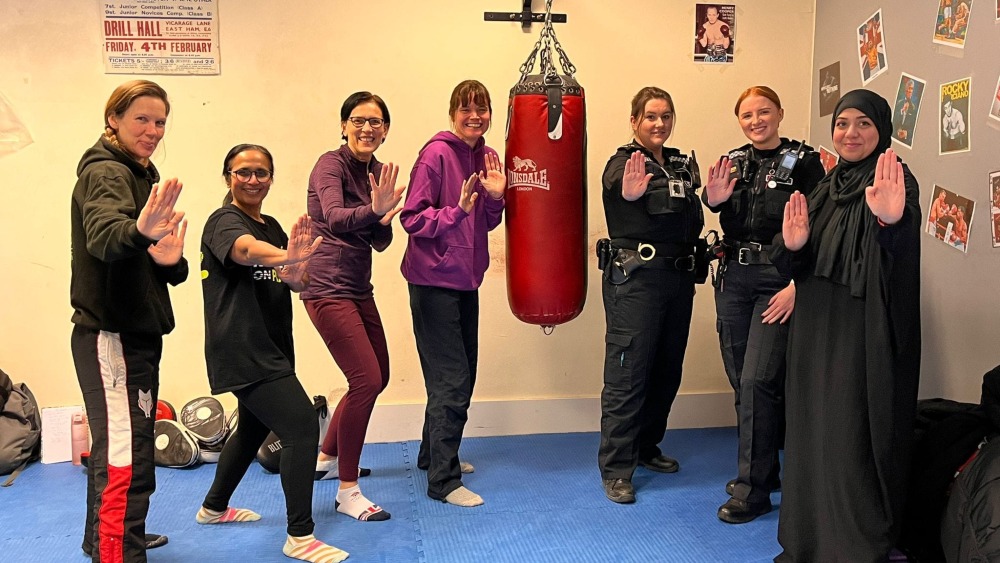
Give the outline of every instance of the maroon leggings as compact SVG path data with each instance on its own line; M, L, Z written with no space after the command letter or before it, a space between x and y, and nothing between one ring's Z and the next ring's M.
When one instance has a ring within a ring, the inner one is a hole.
M324 298L303 301L309 316L348 381L348 390L335 409L321 451L327 455L338 456L338 468L341 481L357 481L359 461L372 411L377 398L389 382L389 357L383 327L373 296L362 300Z

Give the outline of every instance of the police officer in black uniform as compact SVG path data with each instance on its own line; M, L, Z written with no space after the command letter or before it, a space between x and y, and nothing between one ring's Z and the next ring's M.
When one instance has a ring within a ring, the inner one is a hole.
M658 446L665 433L669 411L679 388L692 311L695 279L695 245L704 222L702 208L694 189L700 187L696 163L676 149L663 146L673 127L675 115L671 96L661 88L645 87L632 99L631 122L635 140L619 148L609 161L603 175L603 199L610 240L604 239L598 245L599 261L604 271L602 289L607 324L599 463L607 498L618 503L635 502L635 492L630 480L638 464L664 474L678 471L678 461L663 455Z
M731 498L719 508L718 517L728 523L745 523L772 510L769 493L780 486L778 453L783 438L785 361L789 318L794 307L795 289L791 279L779 273L767 257L773 236L781 232L784 207L795 189L808 196L824 173L817 153L803 143L780 137L777 130L783 114L778 96L769 87L757 86L747 89L736 102L736 115L750 143L734 150L712 167L702 198L711 211L719 213L724 236L721 245L722 256L713 283L716 289L717 326L725 370L734 390L739 435L738 477L726 485Z

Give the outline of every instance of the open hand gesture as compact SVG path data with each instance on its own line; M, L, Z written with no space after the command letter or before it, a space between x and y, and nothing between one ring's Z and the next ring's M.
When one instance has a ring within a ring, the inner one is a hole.
M479 194L475 190L475 186L478 178L476 174L472 174L463 184L458 203L459 207L468 214L471 212Z
M303 214L292 227L288 243L286 264L293 264L309 259L322 241L322 236L318 236L312 240L312 232L311 219L308 214Z
M761 315L763 324L773 324L776 322L783 325L790 317L794 309L794 304L796 292L794 284L790 284L778 292L769 300L767 309Z
M503 197L506 186L507 179L503 171L503 166L496 154L488 153L485 158L486 172L480 171L479 176L479 181L487 191L492 198L499 199Z
M799 192L794 191L785 207L783 216L782 235L785 246L789 251L798 251L804 247L808 239L810 230L806 197Z
M371 190L372 209L375 214L383 216L390 212L400 203L406 185L396 187L396 181L398 173L398 166L391 163L382 165L379 178L377 183L374 174L369 173L369 178Z
M626 163L622 181L622 195L625 200L630 201L635 201L644 194L653 175L645 173L645 156L639 151L635 151Z
M149 196L137 219L137 228L139 232L148 238L157 241L173 233L185 215L183 211L175 211L174 206L184 185L175 178L164 181L162 187L158 184L153 185Z
M727 156L723 156L718 163L710 167L709 176L709 180L705 187L705 191L709 205L714 207L728 200L732 196L737 178L728 179L731 162Z
M154 244L148 247L147 251L155 263L161 266L172 266L177 264L183 255L183 248L187 225L187 221L185 218L174 231L162 238Z
M905 188L902 164L898 160L894 152L891 148L878 157L873 184L865 189L865 195L868 206L883 224L890 225L899 221L902 216L905 204Z

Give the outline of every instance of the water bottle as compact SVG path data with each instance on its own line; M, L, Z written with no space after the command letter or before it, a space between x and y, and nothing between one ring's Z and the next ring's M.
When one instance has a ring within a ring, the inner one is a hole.
M81 454L88 450L88 431L84 413L75 413L72 417L71 429L72 451L72 463L75 465L81 465Z

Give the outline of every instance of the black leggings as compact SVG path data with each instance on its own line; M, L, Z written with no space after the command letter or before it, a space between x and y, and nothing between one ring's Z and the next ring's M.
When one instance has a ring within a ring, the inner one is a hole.
M319 432L316 414L311 401L296 377L293 375L270 381L261 382L233 392L237 398L239 422L237 431L230 437L221 453L214 482L203 503L204 508L215 511L225 511L229 505L230 498L255 457L258 450L272 429L282 442L279 468L281 483L285 496L288 522L287 533L292 536L305 536L313 533L312 505L313 481Z

